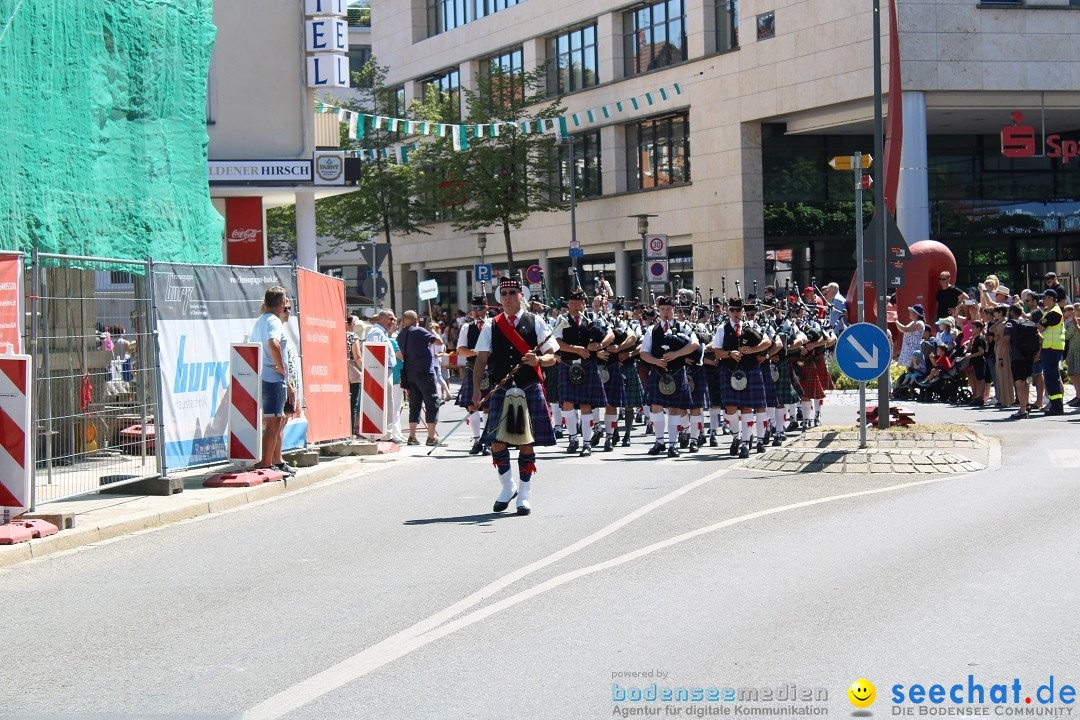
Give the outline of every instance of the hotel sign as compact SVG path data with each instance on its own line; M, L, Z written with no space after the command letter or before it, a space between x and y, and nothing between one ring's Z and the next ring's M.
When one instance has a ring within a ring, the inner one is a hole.
M304 29L308 87L316 88L348 88L351 83L347 53L349 45L348 37L347 8L345 0L306 0Z

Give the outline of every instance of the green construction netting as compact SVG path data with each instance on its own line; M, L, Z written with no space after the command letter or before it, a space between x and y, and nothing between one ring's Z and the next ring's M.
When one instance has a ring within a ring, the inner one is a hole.
M216 30L212 21L212 0L0 0L0 248L116 258L208 263L221 262L222 219L211 204L208 190L206 112L207 74Z

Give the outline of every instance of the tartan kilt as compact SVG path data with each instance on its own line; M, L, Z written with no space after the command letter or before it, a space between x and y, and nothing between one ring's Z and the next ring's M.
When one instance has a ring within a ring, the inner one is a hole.
M559 403L559 372L558 365L543 367L544 379L544 389L549 403Z
M585 374L585 381L577 385L570 382L568 365L559 362L559 395L561 403L570 403L578 405L586 405L594 408L605 407L608 403L600 377L598 364L594 358L582 363Z
M685 367L680 369L672 374L676 384L676 390L672 395L666 396L659 392L659 382L660 374L657 369L650 369L647 381L645 399L647 404L664 407L689 410L694 407L690 394Z
M787 360L781 360L778 364L780 376L776 383L776 391L778 404L781 403L785 405L798 403L800 399L798 392L793 385L792 376L792 363Z
M692 409L701 409L710 407L710 394L704 366L692 366L687 369L688 378L693 378L694 388L691 392Z
M707 383L710 403L710 407L721 407L724 394L721 380L720 365L715 366L705 365L703 368Z
M831 385L831 378L825 363L823 354L815 356L808 356L805 360L799 377L803 391L802 400L816 399L824 400L826 387Z
M747 376L747 387L741 391L735 391L731 386L731 379L733 371L722 367L721 372L723 405L741 408L752 408L767 407L765 392L760 366L755 366L748 368L743 368Z
M457 395L455 403L456 406L467 408L471 405L472 394L474 386L472 372L472 368L466 366L466 371Z
M535 446L552 446L557 445L549 406L543 391L543 385L539 382L535 382L530 385L520 388L525 392L530 416L531 426ZM488 419L482 437L482 441L488 443L494 442L503 403L505 398L506 388L500 388L492 394L489 402Z
M622 372L626 382L626 403L623 407L632 408L642 407L644 403L644 391L638 370L638 364L636 360L629 360L622 367Z
M767 361L759 365L761 372L765 395L766 403L766 407L771 408L777 406L777 389L776 382L772 377L772 361Z
M607 401L605 406L612 407L617 407L621 408L626 407L626 399L627 395L626 380L618 364L607 365L609 376L609 381L603 385Z

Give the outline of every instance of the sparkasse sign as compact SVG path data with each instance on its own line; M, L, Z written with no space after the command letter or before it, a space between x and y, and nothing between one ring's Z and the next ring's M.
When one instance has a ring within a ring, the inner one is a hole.
M1001 132L1002 152L1003 156L1011 158L1028 158L1036 156L1036 131L1033 126L1022 124L1024 117L1022 112L1014 111L1011 116L1013 124L1003 128ZM1077 140L1062 139L1059 133L1045 136L1042 156L1053 158L1061 158L1063 166L1080 155L1080 144Z

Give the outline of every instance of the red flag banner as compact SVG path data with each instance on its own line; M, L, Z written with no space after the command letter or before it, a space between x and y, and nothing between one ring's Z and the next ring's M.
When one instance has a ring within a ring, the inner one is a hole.
M305 415L308 421L308 441L312 443L351 437L351 413L349 409L349 388L345 336L345 301L343 280L304 269L298 268L298 297L301 337L301 363L305 396Z
M22 353L22 328L24 314L22 310L23 293L22 289L23 267L23 255L19 253L1 253L0 258L0 353L4 352L8 343L12 345L12 353Z

